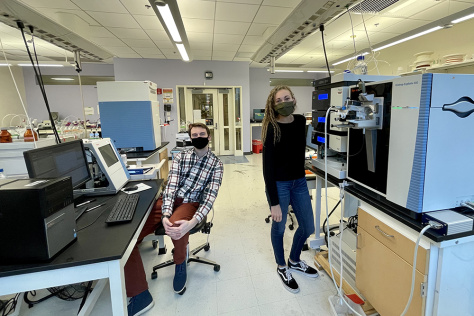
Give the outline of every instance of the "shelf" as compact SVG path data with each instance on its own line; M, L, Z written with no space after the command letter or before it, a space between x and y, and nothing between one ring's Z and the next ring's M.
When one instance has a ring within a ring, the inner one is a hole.
M445 70L457 68L470 66L474 66L474 61L473 59L469 59L469 60L457 63L450 64L448 65L444 65L433 67L428 68L427 67L426 72L431 73L435 72L439 70Z

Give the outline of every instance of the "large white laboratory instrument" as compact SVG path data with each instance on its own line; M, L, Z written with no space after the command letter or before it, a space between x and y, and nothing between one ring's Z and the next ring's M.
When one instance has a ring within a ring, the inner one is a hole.
M138 151L147 151L154 150L161 146L161 132L160 127L159 104L157 100L157 87L155 83L148 81L111 81L107 82L98 82L97 85L101 126L102 136L111 138L118 149L130 149Z

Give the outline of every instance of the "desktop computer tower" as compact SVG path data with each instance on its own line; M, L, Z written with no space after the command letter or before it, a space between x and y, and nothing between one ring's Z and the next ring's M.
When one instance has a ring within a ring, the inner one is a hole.
M14 180L8 179L0 180L0 241L0 264L25 263L49 260L76 239L72 182L70 177L52 179L20 179Z

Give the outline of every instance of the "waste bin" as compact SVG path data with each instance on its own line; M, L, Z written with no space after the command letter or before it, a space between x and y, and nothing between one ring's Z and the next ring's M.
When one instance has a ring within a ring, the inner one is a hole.
M253 153L257 154L262 152L263 150L263 145L261 141L262 140L258 140L254 139L256 140L252 140L252 149Z

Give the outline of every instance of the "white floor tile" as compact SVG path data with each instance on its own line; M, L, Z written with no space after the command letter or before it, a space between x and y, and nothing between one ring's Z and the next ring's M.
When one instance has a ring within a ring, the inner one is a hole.
M250 277L246 277L242 278L217 282L217 297L218 313L232 312L253 307L258 305L256 296L254 288Z
M276 302L260 305L259 304L260 311L260 315L265 316L273 316L277 315L286 316L302 315L302 310L296 298L285 300L281 300Z

